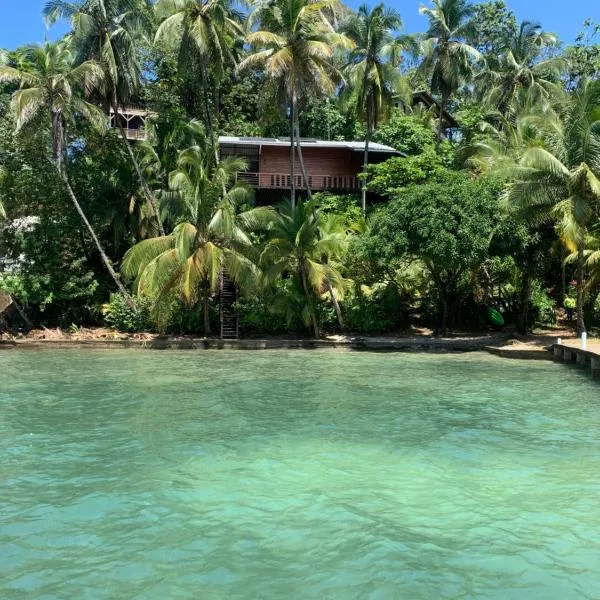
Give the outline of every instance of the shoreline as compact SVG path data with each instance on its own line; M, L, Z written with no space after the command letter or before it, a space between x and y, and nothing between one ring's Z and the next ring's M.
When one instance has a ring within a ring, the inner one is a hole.
M138 336L107 338L79 337L75 335L66 334L59 337L43 338L26 338L7 340L0 340L0 349L50 349L73 348L119 349L188 350L213 350L218 349L235 350L261 350L326 349L380 352L425 352L442 353L484 351L505 358L517 358L535 360L552 360L551 337L544 336L529 341L507 333L478 336L459 336L438 338L426 335L401 337L383 336L333 336L321 339L299 338L246 338L231 340L217 338L162 336L158 335L142 337Z

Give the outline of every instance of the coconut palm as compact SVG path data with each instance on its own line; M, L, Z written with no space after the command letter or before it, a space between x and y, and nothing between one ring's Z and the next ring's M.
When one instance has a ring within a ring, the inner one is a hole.
M516 165L506 170L512 179L507 191L507 198L521 208L530 218L542 221L552 219L557 222L557 227L562 239L573 245L577 253L577 328L579 333L585 331L583 308L586 239L590 225L598 219L600 204L600 82L583 81L558 110L556 118L546 118L540 125L546 147L536 146L528 148Z
M402 27L402 21L399 13L392 9L386 8L384 4L379 4L370 11L367 5L361 5L357 13L346 22L343 29L344 33L353 44L347 63L344 69L347 83L346 93L354 111L366 125L364 160L364 174L367 170L370 139L380 120L388 118L392 110L395 97L400 94L406 105L410 104L410 91L405 79L401 76L398 68L403 51L412 47L411 38L395 35ZM362 209L366 211L366 198L367 182L365 177L362 187Z
M345 36L336 34L328 16L338 10L340 5L338 0L274 0L268 3L259 3L249 18L249 28L259 27L246 36L246 41L254 51L240 63L239 68L260 67L275 82L278 98L285 98L289 109L290 133L291 206L295 206L295 155L294 146L296 147L302 175L309 199L312 195L302 153L299 126L299 103L310 95L333 94L342 77L334 62L335 45L348 45Z
M124 129L118 126L119 109L134 99L140 87L142 76L142 69L136 48L140 40L147 39L151 24L146 4L143 0L46 0L43 12L48 23L52 24L59 19L69 20L72 26L71 41L78 61L93 60L101 66L103 72L102 91L106 105L112 109L117 126L145 196L155 215L160 233L165 234L159 213L158 204L143 174Z
M544 48L556 44L557 39L554 34L543 31L540 25L529 21L523 21L514 35L507 39L504 53L496 60L488 59L488 65L479 78L486 102L504 114L512 103L525 92L538 101L546 101L555 90L563 61L555 56L541 61L540 56Z
M164 326L177 296L186 306L195 306L200 300L203 312L204 334L210 335L209 309L211 297L217 290L224 269L242 290L248 290L258 278L258 271L252 259L253 246L245 230L267 220L272 211L266 207L240 212L240 207L248 200L249 190L233 181L236 173L246 168L242 159L226 158L216 166L209 153L197 146L180 151L177 169L170 174L168 195L163 202L178 223L170 234L141 241L130 249L124 257L122 271L126 277L135 281L135 292L153 298L156 318L160 326Z
M437 93L441 97L438 130L438 143L442 141L444 116L452 96L463 82L468 81L474 72L474 64L482 60L480 53L466 41L472 37L474 26L472 19L474 8L465 0L432 0L433 8L422 6L419 12L428 18L430 24L420 47L424 57L420 68L422 72L430 73L430 84L432 93Z
M343 291L345 284L337 261L342 255L347 238L345 230L339 221L325 219L313 201L298 202L295 207L284 206L280 208L267 233L268 238L260 259L261 266L271 281L283 276L290 278L294 288L301 299L300 316L305 325L312 324L314 336L318 338L320 333L316 312L316 306L320 297L332 288L339 292Z
M66 153L66 129L74 120L76 115L86 119L95 126L100 128L105 126L105 119L100 111L77 94L77 89L88 92L92 90L95 84L102 76L102 70L95 62L87 61L75 66L74 58L66 43L61 42L27 47L19 52L18 67L4 65L0 67L0 82L10 81L19 84L19 89L13 93L12 103L17 119L17 130L46 120L51 126L53 149L52 155L59 177L63 182L74 206L84 223L100 255L103 262L121 293L133 304L132 300L120 281L107 255L76 197L68 179Z
M210 103L209 84L210 79L218 81L226 67L235 67L237 58L236 47L243 36L242 21L242 14L236 10L233 0L159 0L156 5L156 14L161 22L156 33L156 41L165 43L176 48L181 69L185 69L195 62L200 68L205 109L206 124L213 147L216 162L219 162L218 149L212 115L212 108Z

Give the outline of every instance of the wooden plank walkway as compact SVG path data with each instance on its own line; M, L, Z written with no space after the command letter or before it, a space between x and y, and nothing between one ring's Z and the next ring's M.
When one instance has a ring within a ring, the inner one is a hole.
M593 340L587 343L585 350L581 346L581 341L576 338L571 340L567 340L559 344L557 342L553 347L553 356L555 361L574 362L579 365L588 366L593 377L600 377L600 342Z

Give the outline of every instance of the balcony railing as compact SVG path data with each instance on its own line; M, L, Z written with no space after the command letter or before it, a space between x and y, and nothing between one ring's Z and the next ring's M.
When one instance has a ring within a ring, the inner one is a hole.
M291 175L282 173L239 172L237 175L238 180L246 182L249 186L259 189L291 189ZM312 190L357 190L361 188L361 182L359 176L353 176L336 174L326 175L308 175L309 184ZM302 189L306 188L302 175L295 175L295 185L297 189Z

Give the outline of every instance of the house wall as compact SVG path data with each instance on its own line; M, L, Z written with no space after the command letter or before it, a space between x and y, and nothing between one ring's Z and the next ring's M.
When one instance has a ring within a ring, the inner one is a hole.
M311 177L336 176L356 176L361 170L363 154L346 149L318 148L311 148L308 144L301 147L307 172ZM261 174L278 174L287 175L289 171L290 150L286 147L267 147L263 146L259 161ZM296 153L295 173L300 175L301 171L298 158Z

